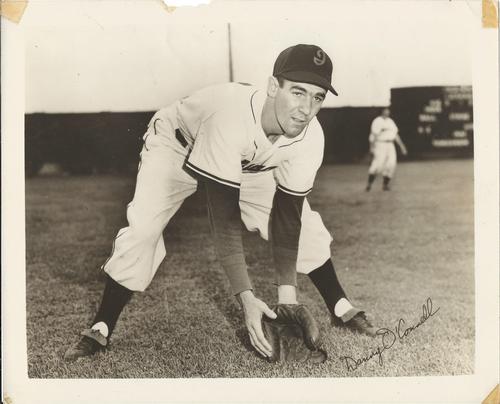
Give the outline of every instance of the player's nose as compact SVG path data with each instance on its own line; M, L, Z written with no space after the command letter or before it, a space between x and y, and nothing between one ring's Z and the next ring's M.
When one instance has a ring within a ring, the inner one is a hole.
M308 117L311 112L312 108L312 99L309 98L311 97L304 97L299 106L299 111Z

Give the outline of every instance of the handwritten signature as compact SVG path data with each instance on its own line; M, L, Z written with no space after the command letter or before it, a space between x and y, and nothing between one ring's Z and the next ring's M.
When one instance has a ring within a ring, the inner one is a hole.
M376 334L381 337L381 345L374 349L367 355L356 359L348 356L341 356L340 358L344 363L348 371L354 371L361 365L375 358L380 366L384 365L382 353L391 348L398 339L401 342L419 327L438 312L440 308L433 310L433 303L431 298L429 297L424 305L422 305L422 314L419 321L416 324L406 327L406 321L401 317L393 330L386 328L381 328L377 330Z

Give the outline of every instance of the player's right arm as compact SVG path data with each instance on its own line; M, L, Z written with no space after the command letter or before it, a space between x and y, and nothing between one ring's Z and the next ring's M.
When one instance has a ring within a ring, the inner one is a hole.
M214 114L201 124L191 152L186 163L186 167L196 174L199 180L205 187L211 227L218 259L228 278L233 292L243 309L246 323L252 345L264 356L271 356L271 347L263 334L261 321L263 314L274 319L275 315L265 303L254 296L251 283L249 278L243 249L241 229L241 214L239 203L241 176L241 157L246 145L247 140L244 136L244 131L234 123L234 117L223 116Z
M241 225L241 215L239 205L239 189L225 185L207 178L200 179L205 187L211 228L218 258L230 282L234 294L242 307L251 342L258 352L267 357L272 356L272 348L264 336L261 323L263 314L273 319L277 315L262 301L254 296L246 265L242 242Z

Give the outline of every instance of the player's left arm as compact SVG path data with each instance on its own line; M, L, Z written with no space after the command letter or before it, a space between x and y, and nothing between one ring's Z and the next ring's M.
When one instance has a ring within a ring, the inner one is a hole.
M404 155L406 156L408 154L407 149L404 143L400 137L398 132L397 134L396 132L395 142L397 143L401 150L403 154Z
M278 289L278 296L280 300L291 297L296 297L296 277L299 242L302 225L302 211L306 195L312 190L317 171L321 165L323 159L324 139L322 128L315 119L310 124L302 141L296 143L298 149L275 170L275 178L278 185L275 193L271 215L271 237ZM291 296L285 294L286 290L291 290Z
M278 188L275 192L271 214L271 237L274 261L276 273L276 282L278 286L278 298L280 303L287 303L292 304L297 303L296 289L297 283L296 267L297 263L300 232L301 230L301 217L305 196L300 196L289 194Z

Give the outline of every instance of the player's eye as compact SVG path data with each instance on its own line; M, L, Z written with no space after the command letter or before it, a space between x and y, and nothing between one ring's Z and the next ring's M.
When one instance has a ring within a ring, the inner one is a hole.
M323 102L324 98L320 96L315 96L314 98L316 102L320 103Z
M304 95L304 93L300 91L293 91L292 94L298 97L300 97Z

